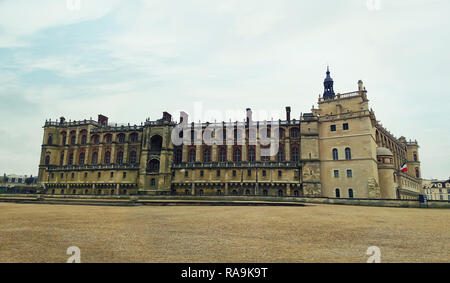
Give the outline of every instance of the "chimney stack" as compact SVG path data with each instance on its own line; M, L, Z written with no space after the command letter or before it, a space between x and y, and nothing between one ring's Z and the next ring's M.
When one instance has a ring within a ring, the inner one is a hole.
M107 126L108 122L108 117L105 116L101 114L99 114L98 117L98 122L100 125Z
M290 121L290 116L291 108L292 107L288 106L286 108L286 119L289 123Z
M171 122L172 118L171 114L167 112L163 112L163 120L169 122Z
M247 125L252 119L252 113L251 108L247 108L246 110L247 120Z

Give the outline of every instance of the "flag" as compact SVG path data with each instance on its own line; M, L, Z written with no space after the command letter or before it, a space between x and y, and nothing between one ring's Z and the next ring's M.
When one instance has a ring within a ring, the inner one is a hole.
M407 171L408 171L408 169L406 165L406 160L402 165L400 169L402 173L403 171L403 173Z

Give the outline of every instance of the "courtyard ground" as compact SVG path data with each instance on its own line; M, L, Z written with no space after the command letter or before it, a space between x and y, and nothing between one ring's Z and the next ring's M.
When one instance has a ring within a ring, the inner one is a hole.
M66 249L73 245L81 248L81 262L367 262L366 249L372 245L381 248L381 262L450 262L450 210L436 209L396 208L309 204L303 207L268 207L250 206L236 207L214 206L148 206L126 207L0 203L0 262L67 262Z

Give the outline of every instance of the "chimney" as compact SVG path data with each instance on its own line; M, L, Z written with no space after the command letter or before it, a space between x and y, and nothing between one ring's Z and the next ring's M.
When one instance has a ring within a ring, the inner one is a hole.
M166 121L171 122L172 118L171 114L170 114L167 112L163 112L163 120Z
M98 117L98 122L100 125L107 126L108 122L108 117L105 116L101 114L99 114Z
M364 86L362 80L359 80L358 83L358 90L361 94L361 90L362 92L364 90Z
M246 110L247 120L247 125L252 119L252 113L251 108L247 108Z
M291 108L292 107L288 106L286 108L286 119L289 123L290 121L290 116Z

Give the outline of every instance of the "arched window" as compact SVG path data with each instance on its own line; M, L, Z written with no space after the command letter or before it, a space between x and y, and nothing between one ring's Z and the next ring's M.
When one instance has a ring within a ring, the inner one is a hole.
M110 164L111 160L111 155L110 151L106 151L108 152L105 152L105 164Z
M419 178L420 176L419 168L417 166L415 169L416 178Z
M241 150L237 148L234 150L234 154L233 158L234 162L240 162L241 160Z
M237 196L238 194L239 193L235 190L233 190L232 193L233 196Z
M61 152L60 157L60 166L63 166L64 164L64 152Z
M121 133L118 135L118 142L120 143L124 143L125 141L125 134Z
M204 191L202 190L200 190L199 193L200 196L203 196L204 195Z
M138 141L138 134L136 133L132 133L130 136L130 142L133 143L137 143Z
M280 162L284 161L284 153L282 149L280 147L278 153L277 159L278 157L278 162Z
M47 144L50 145L52 145L52 136L50 136L52 135L48 136Z
M71 145L75 145L76 140L76 136L74 135L72 135L71 138Z
M105 136L105 142L108 143L112 143L112 136L113 135L109 134Z
M347 147L346 149L345 147L345 159L347 160L351 160L351 149Z
M268 191L267 190L263 190L263 196L268 196Z
M220 189L218 190L217 191L217 195L220 195L218 196L222 195L222 191Z
M81 154L80 152L79 159L79 163L80 165L84 165L85 161L85 154L83 151Z
M182 149L178 148L175 151L174 156L174 160L175 164L178 164L182 162Z
M333 160L338 160L338 151L335 147L332 151Z
M248 155L248 161L251 162L255 162L255 155L256 157L255 151L252 147L250 150L249 148Z
M69 165L72 165L73 163L73 157L74 157L72 152L69 156Z
M300 191L296 190L294 192L294 197L299 197L299 192Z
M219 162L225 162L226 160L226 154L227 156L226 150L225 148L221 148L219 152Z
M98 153L96 152L94 152L92 156L92 165L96 165L98 162Z
M348 190L349 198L353 198L354 197L353 190L354 189L349 188Z
M100 140L99 136L97 135L96 134L93 138L94 144L99 144Z
M336 188L335 191L336 198L340 198L340 189L338 188Z
M84 134L81 138L81 144L84 145L87 143L87 136L85 135Z
M196 153L195 149L191 149L189 152L189 162L194 163L196 158Z
M246 190L245 193L246 195L250 195L250 190Z
M162 137L158 135L155 135L151 137L150 142L150 150L153 151L161 151L162 147L162 143L163 141Z
M149 184L153 187L156 186L156 179L154 178L151 179L151 184Z
M136 164L136 158L137 156L136 151L132 150L134 151L131 151L130 156L130 163L132 164Z
M185 195L190 195L190 192L187 188L185 191Z
M414 161L416 161L417 163L418 160L416 151L415 153L414 151L413 156Z
M156 159L152 159L149 163L149 164L148 168L150 172L154 173L158 173L159 171L159 167L160 163L159 160Z
M206 162L210 162L211 160L211 153L210 149L205 149L203 153L204 157L203 155L203 161Z
M62 140L62 145L66 145L66 137L67 136L63 135Z
M49 165L50 163L50 155L46 155L45 160L45 165Z
M281 190L278 190L278 196L281 197L283 196L283 190L279 189Z
M291 160L295 162L298 162L299 158L299 153L297 147L293 147L292 149L292 153Z
M299 131L298 128L292 128L291 131L291 137L293 138L297 138L298 136Z
M123 162L123 151L119 151L117 155L117 162L118 164L122 164Z

